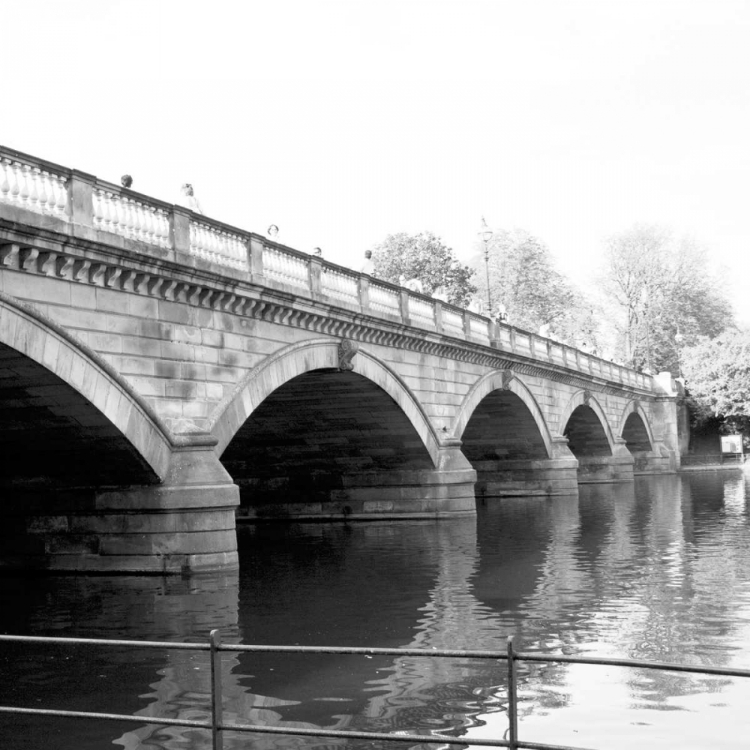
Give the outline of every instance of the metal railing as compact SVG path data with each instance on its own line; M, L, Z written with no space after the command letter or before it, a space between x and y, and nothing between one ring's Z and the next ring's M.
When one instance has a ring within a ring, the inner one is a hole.
M613 666L730 677L750 677L750 670L686 665L625 659L549 655L515 652L512 637L508 638L506 651L368 648L360 647L318 647L223 644L218 630L212 630L207 643L188 643L1 635L0 642L16 642L32 644L93 645L98 646L185 650L209 652L211 671L211 722L153 716L0 706L0 714L7 714L118 721L142 724L146 718L148 723L159 726L175 726L207 730L212 734L212 750L224 750L224 732L228 732L383 741L500 747L531 750L587 750L584 748L525 741L519 738L518 713L518 679L515 666L520 662L562 663ZM506 739L487 739L451 736L437 733L429 735L303 728L299 727L244 725L224 722L223 715L222 674L221 652L231 652L384 656L413 656L433 658L460 658L507 661L507 702L508 728L505 733Z

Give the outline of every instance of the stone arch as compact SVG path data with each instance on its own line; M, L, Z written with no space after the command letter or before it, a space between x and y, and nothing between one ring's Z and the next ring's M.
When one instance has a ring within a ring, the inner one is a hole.
M638 401L631 400L624 409L617 430L617 435L625 440L629 450L631 447L630 443L637 441L639 445L636 450L649 452L654 450L655 442L649 420L642 407ZM636 432L642 432L646 435L639 435L634 431L631 432L633 424L633 417L637 418L638 422L635 426ZM643 442L644 437L648 443L648 448Z
M168 430L141 396L107 363L96 353L64 329L38 311L0 292L0 347L12 350L35 363L77 393L112 425L133 448L139 460L143 462L150 481L162 481L167 473L173 440Z
M215 409L208 421L208 429L218 440L217 452L220 456L247 419L263 400L281 386L296 377L315 370L339 368L339 339L315 339L288 346L270 356L249 371L243 379L235 388ZM364 377L385 391L400 408L419 436L433 463L437 468L440 443L428 418L414 395L400 377L388 366L369 352L359 350L351 361L352 372Z
M560 436L564 436L565 431L574 412L581 406L585 406L592 410L596 416L602 428L609 447L610 455L615 455L616 445L615 439L605 413L595 396L588 391L584 390L580 390L572 396L562 413L559 424Z
M547 454L547 459L553 457L552 437L541 409L531 391L518 376L506 370L492 372L479 379L465 396L453 423L450 433L453 438L461 438L474 412L481 402L491 393L498 390L503 390L513 393L523 402L537 426Z

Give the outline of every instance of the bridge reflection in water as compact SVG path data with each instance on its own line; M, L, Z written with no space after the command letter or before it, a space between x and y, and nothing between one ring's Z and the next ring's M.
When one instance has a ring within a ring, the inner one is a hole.
M447 523L262 525L240 528L240 574L199 579L123 578L4 579L0 628L7 633L194 641L219 627L224 641L240 643L502 649L509 634L523 652L644 659L710 666L750 667L750 494L741 473L641 478L633 485L584 487L576 497L547 500L505 498L479 507L478 515ZM386 731L447 732L469 737L499 737L506 727L504 665L478 662L355 656L245 654L224 657L224 707L228 721ZM740 680L600 666L520 664L520 721L524 740L590 747L735 748L750 732L747 711L750 687ZM23 657L3 646L0 704L141 713L143 727L0 718L4 750L49 745L80 750L110 745L136 749L209 747L210 737L195 730L159 727L148 722L151 715L207 719L210 691L207 655L179 651L153 654L80 652L70 661L60 649ZM309 739L228 735L227 747L301 746L322 743Z

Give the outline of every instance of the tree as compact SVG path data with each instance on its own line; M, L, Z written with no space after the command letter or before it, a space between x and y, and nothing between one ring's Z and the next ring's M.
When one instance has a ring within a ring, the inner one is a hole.
M511 232L496 229L487 244L491 305L487 301L487 274L484 256L484 242L470 263L476 269L479 294L484 304L496 312L504 308L510 324L529 330L535 330L547 325L556 337L567 342L573 335L572 316L577 315L583 320L586 316L586 306L581 295L577 294L566 278L555 269L552 257L546 245L537 238L522 230ZM577 340L568 343L585 343Z
M698 422L704 422L713 417L722 417L731 431L750 425L750 331L733 330L725 332L713 339L701 337L695 345L681 351L681 365L688 391L694 403L694 411Z
M638 225L613 237L607 242L603 289L609 303L605 319L610 321L617 356L627 364L656 371L669 370L679 375L678 346L691 346L702 336L715 337L732 323L732 310L717 280L707 269L705 253L686 240L676 241L664 230L656 226Z
M422 282L425 294L431 294L442 288L449 303L465 307L476 292L476 288L471 282L474 271L467 266L460 264L452 249L443 244L442 240L429 231L414 235L400 233L388 235L385 240L372 248L374 268L374 276L393 283L398 283L401 276L418 279Z

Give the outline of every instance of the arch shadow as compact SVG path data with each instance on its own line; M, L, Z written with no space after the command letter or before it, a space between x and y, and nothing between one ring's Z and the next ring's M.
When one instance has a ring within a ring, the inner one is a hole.
M453 422L450 434L454 439L461 439L468 424L474 412L484 399L493 392L499 390L511 392L519 398L527 408L539 431L548 459L553 457L553 443L551 434L541 409L531 391L519 377L506 371L497 371L488 374L479 379L466 395Z
M605 413L595 396L584 390L580 390L572 396L562 413L561 418L559 423L560 437L563 437L567 426L574 411L581 406L587 406L594 412L604 432L609 448L611 455L615 455L616 445L615 439Z
M655 442L650 422L643 408L639 402L635 400L631 400L626 406L622 413L617 430L617 435L625 440L626 423L633 414L639 418L648 439L650 452L655 450Z
M118 431L144 464L147 482L155 483L165 479L171 454L172 438L168 430L151 408L129 383L96 353L40 311L0 292L0 344L30 360L58 379L82 397Z
M222 454L238 431L259 405L278 388L294 378L314 370L327 369L339 369L339 340L315 339L290 345L273 354L250 370L230 394L220 402L209 417L207 428L218 441L217 454ZM360 349L351 361L352 371L375 384L388 394L403 412L419 436L433 463L437 468L440 443L429 419L416 398L398 374L372 354Z

